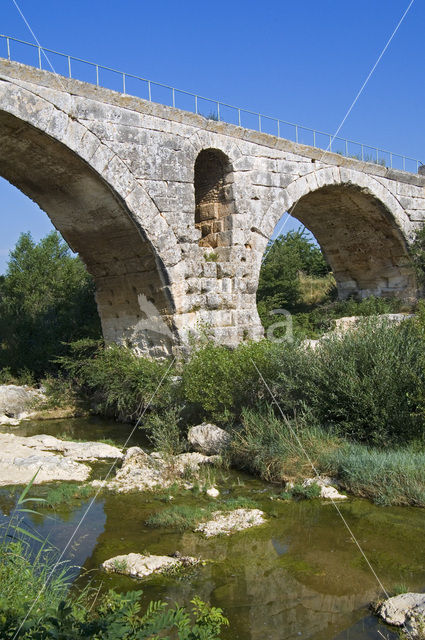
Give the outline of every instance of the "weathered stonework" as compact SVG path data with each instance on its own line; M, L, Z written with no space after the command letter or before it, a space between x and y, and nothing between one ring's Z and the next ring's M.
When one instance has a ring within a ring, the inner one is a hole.
M408 246L416 229L425 219L425 176L393 170L299 144L65 78L16 63L0 59L0 174L35 201L48 215L73 249L79 253L96 282L98 308L106 340L127 343L143 354L162 355L187 342L189 333L207 323L217 341L233 346L246 337L257 338L263 335L256 308L256 292L262 255L281 215L288 210L315 234L333 269L341 296L373 294L411 296L416 288L408 257ZM210 164L220 159L215 174Z

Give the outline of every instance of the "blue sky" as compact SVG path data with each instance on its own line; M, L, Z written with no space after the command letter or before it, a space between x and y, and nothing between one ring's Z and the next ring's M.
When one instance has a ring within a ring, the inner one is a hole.
M324 131L335 131L408 4L408 0L304 1L266 0L262 3L250 0L217 0L213 2L157 0L122 0L118 3L107 0L17 0L43 46L247 108ZM425 25L425 2L416 0L402 25L343 127L341 135L425 161L423 111L425 84L423 80L423 36ZM20 232L30 230L37 239L46 234L51 227L47 216L17 190L0 179L0 201L4 213L0 220L0 272L4 269L8 251L14 244ZM32 37L11 0L2 0L0 10L0 32L31 42ZM294 226L290 221L285 230Z

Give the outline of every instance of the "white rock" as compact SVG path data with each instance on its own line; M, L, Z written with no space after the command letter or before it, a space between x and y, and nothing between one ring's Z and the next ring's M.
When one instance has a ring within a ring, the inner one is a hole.
M159 453L149 454L139 447L131 447L125 455L122 466L117 472L115 478L107 484L108 488L122 492L151 490L158 488L167 488L180 479L183 487L189 489L193 486L189 483L185 483L183 478L187 470L196 474L202 465L215 464L221 459L217 456L206 456L198 452L180 454L176 456L166 457ZM99 481L94 481L93 486L100 486Z
M193 565L199 561L195 558L189 557L176 557L152 555L144 555L136 553L128 553L130 554L116 556L102 563L102 568L108 572L114 572L138 578L142 578L152 574L165 571L173 567L177 567Z
M211 488L207 489L206 494L211 497L214 498L218 497L220 494L219 490L215 487L209 487Z
M205 537L210 537L222 534L226 535L266 523L264 512L257 509L245 509L241 508L230 512L217 511L212 514L212 519L204 523L200 523L195 530L204 533Z
M48 435L25 437L12 434L0 434L0 485L25 484L29 482L37 471L39 471L35 479L36 484L56 480L73 481L71 480L82 481L87 479L91 470L89 466L80 463L81 460L94 460L99 458L122 457L121 450L102 443L78 443L63 441Z
M407 593L392 597L384 601L377 611L377 614L388 624L399 627L403 626L406 632L413 638L419 636L419 629L425 618L425 593Z
M21 419L21 416L28 415L28 410L32 408L36 400L41 399L44 395L40 390L34 389L27 386L7 385L0 385L0 415L4 415L11 418Z
M188 434L188 442L194 450L209 455L219 454L223 452L225 448L229 445L231 438L229 434L224 430L213 424L205 423L201 424L190 428Z

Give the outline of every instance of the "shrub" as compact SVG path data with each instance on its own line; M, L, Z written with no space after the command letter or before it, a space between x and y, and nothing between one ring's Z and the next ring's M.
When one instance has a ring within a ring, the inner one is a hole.
M268 394L261 381L256 366L266 378L273 379L277 372L276 354L282 349L281 345L276 345L264 340L257 343L251 342L242 344L233 350L209 343L194 352L190 360L184 365L182 373L182 392L185 403L191 403L191 410L196 419L209 419L224 425L232 423L239 419L243 407L251 407L269 400Z
M82 340L71 344L69 354L58 359L65 374L71 379L74 386L88 399L96 403L96 412L117 417L121 420L134 421L148 407L157 409L169 405L173 392L173 386L170 375L166 376L170 363L137 356L130 348L113 344L105 348L100 341Z
M175 406L167 409L159 413L151 413L144 422L142 427L147 433L149 439L157 451L160 451L170 456L181 453L185 448L185 442L183 436L182 420L180 407Z
M313 351L302 346L282 354L280 372L272 386L282 407L286 410L308 406L317 423L327 430L354 440L384 447L420 438L423 432L423 418L422 401L425 378L423 339L414 322L406 321L396 326L378 320L370 319L341 336L336 335L322 340L320 347Z

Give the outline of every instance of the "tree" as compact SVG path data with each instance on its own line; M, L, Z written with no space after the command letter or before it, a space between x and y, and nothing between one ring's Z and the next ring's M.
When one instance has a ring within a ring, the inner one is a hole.
M260 274L257 296L258 303L263 302L267 308L286 308L295 306L299 300L300 294L299 272L318 277L325 276L331 269L326 262L320 249L307 235L305 228L301 231L291 231L278 237L274 241L270 241L263 258L263 262Z
M71 255L69 248L57 232L52 232L36 244L30 233L23 233L11 253L5 276L0 281L0 367L8 367L15 373L27 368L37 376L56 369L52 359L67 352L65 343L85 337L98 338L101 334L100 323L94 298L94 284L80 259Z

